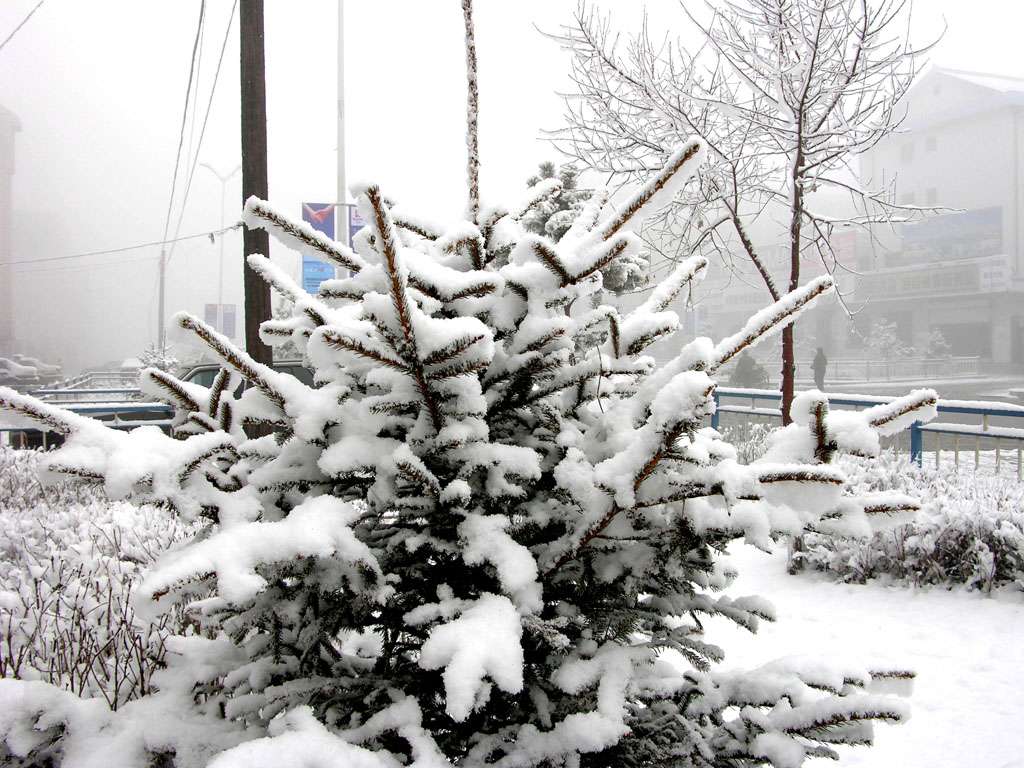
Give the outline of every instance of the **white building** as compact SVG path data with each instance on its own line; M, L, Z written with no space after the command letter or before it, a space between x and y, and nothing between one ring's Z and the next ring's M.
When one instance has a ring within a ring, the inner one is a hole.
M857 261L865 274L857 286L857 299L870 301L870 315L895 323L904 341L918 347L931 330L940 330L956 355L977 355L999 366L1024 363L1024 234L1021 221L1024 196L1024 79L933 68L907 93L907 117L900 132L888 137L862 157L861 172L866 186L894 182L897 203L957 209L877 233L881 245L872 247L867 239L857 240Z

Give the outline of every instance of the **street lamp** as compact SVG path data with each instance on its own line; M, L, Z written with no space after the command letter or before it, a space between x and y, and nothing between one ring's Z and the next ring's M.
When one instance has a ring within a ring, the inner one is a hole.
M218 278L217 325L217 330L222 333L224 329L223 319L223 282L224 252L225 206L226 188L227 184L241 169L241 164L237 165L229 174L223 175L210 165L204 162L200 165L213 173L221 183L220 226L220 244Z

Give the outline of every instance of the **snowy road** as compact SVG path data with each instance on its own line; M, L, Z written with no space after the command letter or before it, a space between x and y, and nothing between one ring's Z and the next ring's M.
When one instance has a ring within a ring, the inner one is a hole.
M915 669L918 674L910 700L914 716L903 726L877 726L877 746L846 751L840 765L873 768L1024 768L1024 593L1008 591L993 597L942 588L917 589L899 586L836 584L817 575L787 576L783 554L765 555L749 547L734 544L731 551L740 575L730 594L760 594L774 602L779 621L763 625L756 638L719 620L707 624L709 639L725 648L727 666L750 667L786 655L825 655L860 662L869 667L874 660Z

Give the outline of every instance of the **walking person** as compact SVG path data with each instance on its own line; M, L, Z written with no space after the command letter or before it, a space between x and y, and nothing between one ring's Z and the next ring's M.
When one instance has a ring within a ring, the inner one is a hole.
M828 361L825 355L822 347L818 347L811 366L814 374L815 387L820 391L824 391L824 382Z

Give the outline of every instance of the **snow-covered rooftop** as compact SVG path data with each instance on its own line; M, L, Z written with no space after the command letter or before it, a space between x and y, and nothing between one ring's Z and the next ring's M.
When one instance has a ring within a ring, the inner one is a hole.
M934 72L955 78L974 85L1003 93L1024 93L1024 77L1017 77L991 73L987 73L936 67Z

